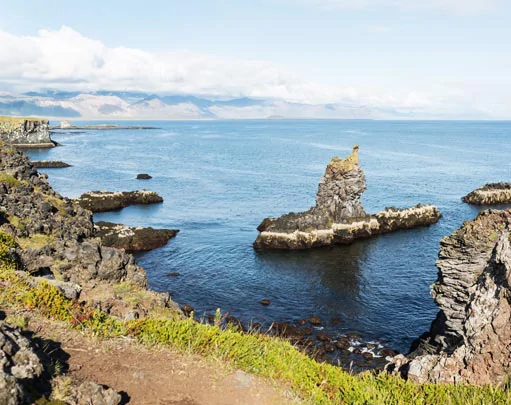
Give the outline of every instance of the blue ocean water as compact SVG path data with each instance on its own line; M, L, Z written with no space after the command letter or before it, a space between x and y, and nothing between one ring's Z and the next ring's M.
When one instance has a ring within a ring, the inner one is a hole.
M436 261L440 239L477 215L478 209L461 202L461 196L487 182L511 180L511 122L444 122L283 120L279 121L164 121L129 123L157 126L158 130L124 130L57 133L52 137L63 145L52 150L28 151L32 159L62 160L74 165L66 169L45 169L54 188L64 196L75 197L89 190L131 190L145 188L158 192L166 199L162 205L129 207L119 212L96 214L95 219L129 224L181 229L180 233L167 246L138 256L138 262L146 268L151 289L170 292L175 301L192 305L198 313L213 312L218 308L246 321L294 321L314 314L327 321L333 317L341 317L341 324L333 326L326 321L326 329L334 333L358 332L368 339L378 338L405 352L411 341L427 329L437 311L429 292L429 286L437 278ZM344 246L297 252L255 251L251 246L257 235L256 226L266 217L304 210L313 205L318 182L332 156L346 156L355 144L360 144L360 162L366 174L367 186L362 202L367 211L373 213L389 206L408 207L420 202L436 204L444 215L440 222L430 227L398 232ZM136 173L150 173L154 178L147 181L135 180ZM272 304L265 308L258 301L268 297ZM180 277L166 277L170 272L180 272Z

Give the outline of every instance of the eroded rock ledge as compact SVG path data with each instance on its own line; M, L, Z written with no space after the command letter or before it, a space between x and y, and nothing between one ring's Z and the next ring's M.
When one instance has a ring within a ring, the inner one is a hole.
M467 222L458 230L449 236L442 239L437 267L439 268L438 278L432 287L432 294L440 310L429 331L420 338L414 345L413 351L407 356L399 355L386 368L415 382L463 382L480 385L505 383L511 371L511 248L510 244L511 210L502 211L488 210L480 213L474 221Z
M462 198L464 202L476 205L484 205L507 204L511 204L511 183L499 183L489 183L471 192Z
M91 211L94 213L99 212L113 211L122 209L131 205L140 205L160 203L163 203L163 198L155 192L146 190L121 192L98 191L88 192L83 194L76 200L81 207Z
M151 227L131 227L124 225L101 221L94 224L95 234L100 237L103 245L120 249L124 249L127 251L146 251L158 248L166 245L169 240L177 235L180 230L164 229L155 229Z
M42 160L40 161L32 161L33 166L36 168L66 168L71 166L70 164L60 161L54 161Z
M358 163L358 146L355 146L350 156L343 160L335 157L329 163L319 185L316 197L316 205L304 213L290 213L277 218L266 218L257 228L260 233L253 245L256 248L289 249L302 249L339 244L348 244L357 239L365 238L397 230L427 225L437 222L441 216L439 210L433 205L418 205L407 209L388 208L374 215L368 215L364 210L360 201L360 197L366 188L365 175Z
M49 121L45 119L32 118L0 117L0 140L6 143L19 148L51 148L57 145L50 139L49 125Z

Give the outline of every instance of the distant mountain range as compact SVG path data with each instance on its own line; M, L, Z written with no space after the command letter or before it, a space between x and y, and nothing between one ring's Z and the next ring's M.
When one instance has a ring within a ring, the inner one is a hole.
M279 100L269 100L250 98L216 99L204 98L191 95L159 95L141 92L121 91L104 91L87 92L46 90L39 92L28 92L20 95L0 94L0 115L39 116L54 118L113 119L232 119L321 118L334 118L353 119L380 118L386 113L364 106L347 104L309 104L295 103Z

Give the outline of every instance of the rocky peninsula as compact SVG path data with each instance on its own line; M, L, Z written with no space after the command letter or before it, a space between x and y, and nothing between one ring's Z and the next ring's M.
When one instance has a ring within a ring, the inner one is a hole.
M151 227L131 227L124 225L101 221L94 223L95 234L101 239L103 245L120 249L132 252L139 251L147 251L161 247L167 244L170 239L176 236L179 230L167 229L154 229Z
M0 141L18 148L51 148L57 145L50 139L49 121L45 119L34 118L0 117Z
M475 220L468 222L449 236L442 239L437 264L439 271L437 281L433 284L431 292L440 310L429 331L422 336L414 345L412 352L407 356L400 355L395 358L388 368L414 382L441 382L456 383L461 382L481 385L506 383L511 370L511 248L510 242L511 220L511 210L500 211L488 210L480 213Z
M511 204L511 183L504 183L489 183L471 192L463 197L463 201L470 204L479 205Z
M351 154L345 159L334 157L327 166L325 173L320 181L316 198L316 205L304 213L290 213L277 218L266 218L257 228L260 233L253 245L256 248L285 249L302 249L339 244L348 244L357 239L366 238L381 234L398 230L433 224L439 220L441 215L438 209L432 205L418 205L414 207L402 209L388 208L374 215L369 215L365 212L360 200L361 196L366 189L365 174L359 165L358 154L358 146L355 146Z
M135 191L120 192L98 191L87 192L81 195L76 201L80 206L94 213L99 212L113 211L122 209L131 205L142 205L162 203L164 199L155 192L146 190L137 190Z

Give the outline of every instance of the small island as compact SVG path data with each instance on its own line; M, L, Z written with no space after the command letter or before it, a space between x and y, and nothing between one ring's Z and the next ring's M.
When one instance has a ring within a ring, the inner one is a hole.
M277 218L265 218L257 228L260 233L254 244L254 248L285 249L303 249L340 244L349 244L355 240L369 237L398 230L428 225L435 223L442 217L436 206L419 204L413 207L404 209L388 208L374 215L368 215L363 208L360 199L366 188L365 174L359 165L358 154L359 147L355 146L351 154L345 159L334 157L327 166L325 173L319 184L315 206L303 213L290 213Z
M133 205L143 205L159 203L163 203L163 198L155 192L146 190L137 190L135 191L116 192L102 191L95 191L84 193L76 200L80 206L95 213L98 212L115 211Z
M507 204L511 204L511 183L498 182L500 183L489 183L471 192L463 197L463 201L470 204L479 205L486 205Z

